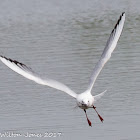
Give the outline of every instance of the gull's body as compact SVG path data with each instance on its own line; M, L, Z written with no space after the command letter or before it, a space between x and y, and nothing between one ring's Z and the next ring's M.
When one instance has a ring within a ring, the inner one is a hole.
M103 120L103 119L98 113L96 110L96 107L94 107L94 102L98 100L101 96L103 96L106 91L103 92L95 96L92 96L91 91L95 82L97 77L107 61L110 59L112 53L116 46L122 31L125 19L125 13L122 13L117 23L112 31L110 36L107 42L104 50L101 56L101 57L93 70L92 76L91 76L88 88L87 87L86 91L80 94L76 94L75 92L65 85L55 80L44 78L37 74L30 68L23 64L15 60L10 59L3 56L0 56L0 60L6 65L14 71L28 79L32 80L39 84L44 85L46 85L50 87L55 88L64 92L70 95L76 99L78 107L79 107L85 111L85 113L86 113L86 109L90 108L94 108L98 115L102 122ZM88 118L86 114L87 119L90 126L91 126L91 123Z

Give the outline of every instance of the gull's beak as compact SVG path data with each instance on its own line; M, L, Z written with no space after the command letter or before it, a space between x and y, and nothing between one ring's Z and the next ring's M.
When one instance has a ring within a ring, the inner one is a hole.
M87 106L87 104L82 103L82 106Z

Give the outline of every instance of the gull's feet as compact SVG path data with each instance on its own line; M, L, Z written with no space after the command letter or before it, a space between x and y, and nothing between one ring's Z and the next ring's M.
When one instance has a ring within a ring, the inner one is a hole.
M93 108L96 112L98 116L102 123L103 123L104 119L101 117L97 111L95 106L93 106Z
M87 120L89 125L89 126L93 127L92 126L90 119L89 121L85 108L84 111L86 115Z
M89 126L93 127L92 126L91 121L88 119L87 119Z
M98 116L100 119L103 124L104 119L98 114Z

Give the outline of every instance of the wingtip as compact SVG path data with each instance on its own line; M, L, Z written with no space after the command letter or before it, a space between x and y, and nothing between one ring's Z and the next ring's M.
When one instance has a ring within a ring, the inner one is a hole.
M4 56L0 55L1 58L4 58L2 57Z
M0 58L9 59L5 57L6 56L0 55Z
M123 11L122 16L125 16L125 12L124 13Z
M120 15L120 19L121 21L122 17L125 17L125 12L122 12L121 17Z
M115 32L114 31L117 27L122 19L126 20L125 19L125 12L123 12L120 16L120 17L117 22L114 28L111 33Z
M107 92L107 88L104 92L104 93Z
M107 88L106 90L101 93L104 94L107 92Z
M3 57L5 56L0 55L0 60L1 60L6 57Z
M123 12L121 16L120 17L120 18L124 17L125 19L125 12Z

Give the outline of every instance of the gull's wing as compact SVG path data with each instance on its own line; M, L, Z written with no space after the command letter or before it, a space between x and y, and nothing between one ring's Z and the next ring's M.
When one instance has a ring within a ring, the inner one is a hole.
M90 80L90 83L87 90L91 91L93 86L95 82L97 77L102 69L106 63L110 58L112 53L114 50L116 46L122 31L125 19L125 13L122 13L122 14L119 19L117 23L112 31L108 40L105 47L100 59L96 65L93 71L93 73Z
M15 60L10 59L3 56L0 56L0 60L6 65L14 71L23 76L27 78L28 79L32 80L39 84L44 85L46 85L50 87L55 88L64 92L65 92L75 98L76 98L77 94L65 85L57 81L50 79L44 78L40 76L34 72L33 72L31 68L27 67L26 65L19 62Z
M97 95L93 96L94 97L94 101L96 101L100 99L105 93L107 90L105 90L105 91Z

